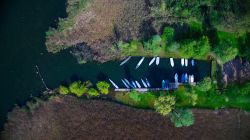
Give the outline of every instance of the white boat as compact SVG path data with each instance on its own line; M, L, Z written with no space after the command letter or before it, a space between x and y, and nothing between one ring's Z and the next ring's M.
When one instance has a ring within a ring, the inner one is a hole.
M125 78L124 80L127 84L128 85L133 88L133 87L129 81Z
M120 64L121 67L123 65L131 59L131 56L127 57L124 61L123 60Z
M160 57L156 57L156 65L159 65L160 61Z
M173 68L174 66L174 62L173 58L170 58L170 63Z
M175 83L178 83L178 74L176 73L174 77L175 81Z
M152 87L151 86L147 78L146 79L146 83L148 87Z
M187 68L188 64L188 59L185 59L185 65Z
M110 78L109 80L116 89L118 89L119 88Z
M181 65L184 66L184 58L182 58L181 61Z
M122 78L121 80L123 84L124 84L126 88L130 88L129 87L127 84L126 82L125 84L125 82Z
M156 58L155 56L154 58L152 58L149 64L150 67L154 62Z
M132 82L133 88L137 88L136 84L133 80Z
M136 84L138 88L141 88L141 86L138 81L135 81Z
M194 60L192 58L191 63L193 67L195 64Z
M190 82L193 83L194 81L194 75L191 75L191 77Z
M145 57L142 57L141 59L136 66L136 69L139 68L139 67L142 63L144 61Z
M146 83L142 78L141 80L145 88L147 88L148 87Z

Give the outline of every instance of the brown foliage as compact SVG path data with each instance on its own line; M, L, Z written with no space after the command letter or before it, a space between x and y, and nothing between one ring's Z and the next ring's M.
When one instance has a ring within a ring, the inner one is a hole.
M66 140L75 139L121 139L198 139L218 140L225 139L250 139L250 118L249 113L245 113L237 110L226 110L217 112L209 110L194 110L194 115L196 119L194 125L190 127L176 128L170 122L168 118L161 116L153 111L135 109L125 106L109 102L78 99L71 96L67 96L65 97L57 97L49 101L44 103L38 108L31 113L19 108L14 109L8 116L8 122L5 126L5 130L2 134L2 139L13 140L59 140L64 139Z

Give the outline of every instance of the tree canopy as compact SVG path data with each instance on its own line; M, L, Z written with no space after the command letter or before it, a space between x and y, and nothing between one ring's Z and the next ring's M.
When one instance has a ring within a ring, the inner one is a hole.
M193 124L194 124L194 119L192 111L188 109L178 109L174 110L172 113L171 111L170 118L171 122L173 122L176 128L177 127L189 126Z
M198 83L196 87L198 90L206 92L207 91L211 89L212 87L212 82L211 78L207 77L205 78L200 82Z
M109 91L110 84L104 81L101 81L97 83L97 88L102 94L106 95L110 92Z
M166 116L174 109L176 101L175 102L175 97L173 96L169 96L169 95L167 96L161 96L155 100L154 107L156 111L157 112L162 115L165 116Z

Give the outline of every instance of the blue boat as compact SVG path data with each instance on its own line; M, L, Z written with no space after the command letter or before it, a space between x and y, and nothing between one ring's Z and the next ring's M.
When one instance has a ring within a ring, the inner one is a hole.
M181 79L181 83L184 83L185 81L185 74L182 74Z
M192 58L191 63L191 65L194 66L195 64L195 62Z
M121 80L123 84L124 84L126 88L130 88L129 87L126 82L122 79Z
M170 84L168 80L165 80L165 87L168 91L170 87Z
M162 88L165 88L165 80L162 80Z
M188 75L189 74L185 73L185 83L188 83Z

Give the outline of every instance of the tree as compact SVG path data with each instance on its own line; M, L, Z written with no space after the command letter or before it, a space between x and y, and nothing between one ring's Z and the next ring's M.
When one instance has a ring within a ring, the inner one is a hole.
M235 58L238 54L238 50L239 46L237 38L234 34L232 34L224 32L218 32L219 43L215 46L214 51L218 60L223 64Z
M74 94L79 97L81 96L88 91L88 87L92 84L88 81L83 83L80 81L76 81L74 82L71 84L70 84L69 88L70 92Z
M203 80L196 85L196 88L201 91L205 92L211 89L212 87L212 81L210 77L205 77Z
M174 29L171 27L165 27L162 35L162 40L165 41L163 42L168 44L172 43L174 36Z
M65 95L69 93L69 89L67 87L60 85L59 89L59 93Z
M97 83L97 87L100 92L105 95L106 95L110 92L109 91L110 84L104 81L101 81Z
M188 109L178 109L174 110L172 113L171 111L170 118L171 122L173 122L176 128L177 127L189 126L193 124L194 124L194 119L192 111Z
M154 104L154 107L156 111L157 112L162 115L165 116L166 116L174 109L176 101L175 102L175 97L173 96L161 96L157 99L156 100Z
M129 93L129 97L135 101L136 102L137 102L141 101L141 97L139 93L136 91L132 91Z
M97 90L93 88L90 88L88 91L88 95L91 97L95 97L99 96L99 94Z

